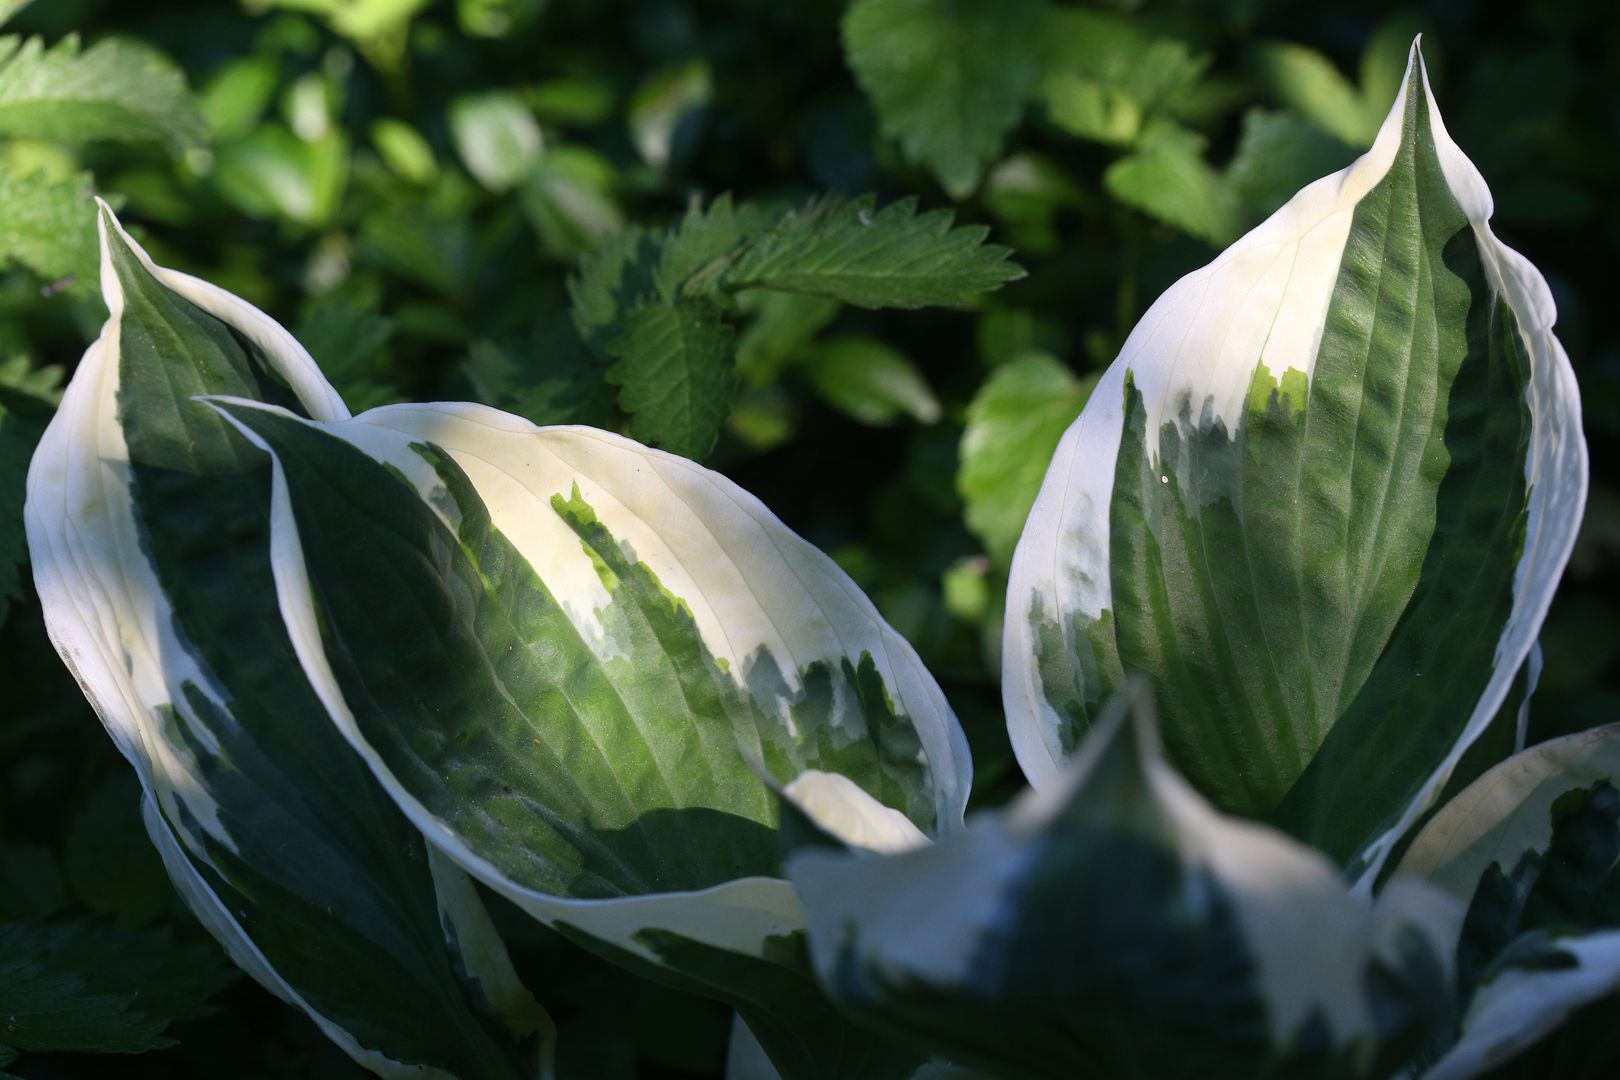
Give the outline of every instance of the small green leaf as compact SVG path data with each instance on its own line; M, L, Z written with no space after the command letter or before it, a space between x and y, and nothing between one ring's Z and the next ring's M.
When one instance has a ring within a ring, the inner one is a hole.
M927 425L936 422L941 414L940 404L923 376L904 354L879 339L865 337L839 337L817 344L805 359L805 372L812 386L825 401L856 420L872 426L889 426L904 415Z
M727 414L735 378L731 361L732 332L713 305L701 302L652 303L631 311L623 320L623 331L607 345L608 352L619 360L607 373L608 380L620 387L619 403L632 417L632 430L637 438L694 459L701 459L713 446Z
M280 77L279 65L272 56L245 56L227 63L210 78L199 93L198 100L199 109L216 140L234 140L248 135L262 120L274 96Z
M952 227L953 215L944 209L917 214L915 199L901 199L876 211L871 196L848 202L821 202L793 212L744 250L721 278L727 289L764 288L822 296L867 308L957 305L1024 276L1024 271L1009 260L1009 249L984 243L989 231L983 226Z
M451 133L462 162L475 179L493 192L507 191L521 183L541 158L543 147L541 131L533 115L517 96L501 92L459 97L450 105L449 120Z
M119 930L89 922L53 925L32 921L0 923L0 1038L9 1047L25 1051L62 1051L104 1053L139 1053L173 1044L161 1034L170 1023L203 1015L209 999L236 976L214 945L181 944L165 929Z
M603 238L624 228L626 218L615 196L617 177L611 164L593 151L577 146L552 146L529 175L522 192L522 206L547 250L563 259L575 259L593 250Z
M220 195L244 213L263 218L280 217L307 227L326 223L335 214L347 184L349 156L348 140L340 129L332 129L317 141L305 141L280 124L265 124L240 141L219 148L213 177Z
M1203 155L1204 139L1189 130L1167 125L1145 139L1136 151L1110 165L1103 175L1104 186L1118 201L1217 246L1230 242L1239 232L1239 217L1236 199L1222 176L1209 165Z
M28 268L46 281L65 280L82 289L94 289L97 279L97 259L92 180L89 173L55 180L43 172L21 177L0 168L0 270L14 262Z
M699 58L653 75L635 91L627 107L627 118L633 143L644 160L656 168L663 169L684 160L694 146L695 126L713 96L713 82L708 62Z
M1324 131L1350 146L1360 147L1369 144L1377 132L1386 105L1384 99L1373 104L1322 54L1306 46L1290 43L1273 42L1256 47L1252 63L1261 80L1275 97Z
M1043 77L1039 90L1052 124L1073 135L1112 145L1132 145L1154 118L1169 110L1177 95L1191 87L1207 68L1208 58L1194 53L1181 41L1151 37L1129 17L1089 9L1057 8L1048 17L1043 47L1045 55Z
M971 401L962 438L957 488L964 501L966 522L999 565L1007 566L1057 443L1084 405L1097 376L1079 379L1065 365L1046 354L1030 353L997 368Z
M81 52L77 35L69 35L48 50L38 38L0 37L0 135L28 136L61 141L162 141L177 150L204 144L209 129L186 85L182 72L168 59L146 45L122 39L106 39Z
M1042 0L859 0L845 14L843 32L846 61L877 112L884 136L898 140L907 159L929 169L953 198L962 199L976 188L987 164L1000 155L1005 137L1019 121L1027 95L1039 75L1038 57L1047 4Z
M389 169L402 179L413 184L424 185L433 181L438 174L437 161L429 144L412 125L391 117L385 117L374 122L370 129L370 137L373 145Z

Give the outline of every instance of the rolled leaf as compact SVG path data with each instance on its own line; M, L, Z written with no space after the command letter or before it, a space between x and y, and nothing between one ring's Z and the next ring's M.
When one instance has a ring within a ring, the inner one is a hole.
M534 1035L548 1020L520 986L468 878L429 847L335 730L301 672L279 615L269 559L269 469L263 457L194 394L235 393L273 401L306 414L336 420L347 411L304 351L267 316L215 286L155 265L102 207L102 289L111 317L85 355L30 464L25 519L36 584L50 636L115 742L140 776L145 823L180 894L238 964L273 993L307 1013L352 1059L381 1076L532 1077L549 1042Z
M790 885L779 877L776 800L756 765L777 785L798 782L805 773L835 774L865 800L859 811L937 837L959 827L970 782L966 742L939 689L911 649L836 566L730 481L691 462L590 428L540 428L494 409L462 404L390 406L341 422L314 422L265 404L219 399L215 404L276 459L271 556L291 641L335 723L422 832L461 866L536 917L632 968L735 1004L785 1076L895 1075L886 1056L842 1022L821 997L803 960L802 913Z
M1158 693L1168 756L1218 808L1270 821L1326 851L1369 883L1399 836L1418 818L1501 706L1534 641L1576 534L1588 477L1572 367L1552 331L1555 309L1543 276L1490 232L1491 197L1480 175L1447 135L1414 44L1403 87L1372 148L1346 170L1313 183L1209 265L1180 280L1149 309L1061 442L1014 554L1004 641L1004 697L1017 758L1036 787L1053 785L1108 694L1131 670L1148 676Z
M1122 695L1103 715L1057 784L1027 794L1005 811L976 818L961 834L901 854L880 856L809 843L789 854L787 868L807 910L813 959L824 983L844 1006L926 1044L953 1062L1009 1077L1386 1076L1416 1049L1445 1015L1449 976L1437 943L1451 919L1444 896L1421 886L1390 888L1377 906L1347 890L1330 861L1271 828L1219 815L1162 760L1144 698L1127 718Z
M1425 879L1450 893L1467 908L1454 936L1462 1004L1453 1029L1434 1046L1424 1080L1450 1080L1481 1075L1533 1044L1580 1007L1620 988L1620 725L1612 725L1543 743L1502 762L1442 807L1417 836L1400 863L1399 873Z

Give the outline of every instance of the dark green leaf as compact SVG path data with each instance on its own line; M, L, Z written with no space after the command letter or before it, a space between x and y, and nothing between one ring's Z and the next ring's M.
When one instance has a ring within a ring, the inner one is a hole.
M713 446L727 414L735 378L731 362L732 332L713 305L702 302L651 303L631 311L622 321L623 329L606 347L618 362L606 372L609 381L620 387L619 403L632 417L632 430L637 438L694 459L701 459Z

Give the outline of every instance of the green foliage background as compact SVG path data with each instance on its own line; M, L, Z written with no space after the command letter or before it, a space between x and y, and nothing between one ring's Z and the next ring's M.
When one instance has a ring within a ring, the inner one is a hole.
M40 1051L0 1065L21 1077L339 1077L359 1074L305 1019L230 970L172 895L137 819L135 782L49 646L21 558L22 479L32 441L104 312L95 293L93 192L111 199L159 261L224 285L289 324L357 409L400 399L480 399L538 420L608 425L702 459L734 478L847 568L940 678L974 745L977 807L1004 801L1021 783L1001 725L997 647L1007 559L1055 441L1149 302L1311 179L1345 165L1369 140L1394 93L1411 36L1421 30L1442 110L1495 192L1497 232L1547 273L1560 308L1559 333L1580 375L1594 470L1593 496L1571 570L1543 635L1547 666L1531 712L1533 740L1620 718L1620 486L1620 331L1612 298L1620 250L1620 23L1609 0L1320 4L1259 0L1059 4L1036 0L355 0L252 0L135 5L107 0L36 0L0 26L51 47L0 43L0 926L0 1047L19 1044L31 1009L106 1038L37 1049L155 1051L134 1058ZM557 1018L565 1076L718 1076L730 1017L720 1007L637 981L504 911L527 981ZM805 268L794 248L809 228L875 231L861 257L893 276L923 258L934 290L768 287ZM1595 1006L1521 1068L1604 1069L1614 1000ZM969 232L946 234L942 208L1011 249L1027 276L982 295L1011 272Z

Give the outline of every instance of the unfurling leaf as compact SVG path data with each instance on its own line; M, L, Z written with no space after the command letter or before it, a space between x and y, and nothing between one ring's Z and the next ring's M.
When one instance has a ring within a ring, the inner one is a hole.
M1004 698L1017 757L1036 787L1050 786L1124 672L1142 671L1157 688L1167 755L1218 808L1270 820L1370 879L1400 836L1434 800L1463 754L1497 715L1532 645L1574 539L1586 488L1586 454L1572 369L1552 331L1555 309L1542 275L1490 232L1491 199L1482 178L1447 135L1415 49L1402 90L1370 151L1344 171L1313 183L1208 266L1181 279L1147 311L1058 448L1013 560L1004 648Z

